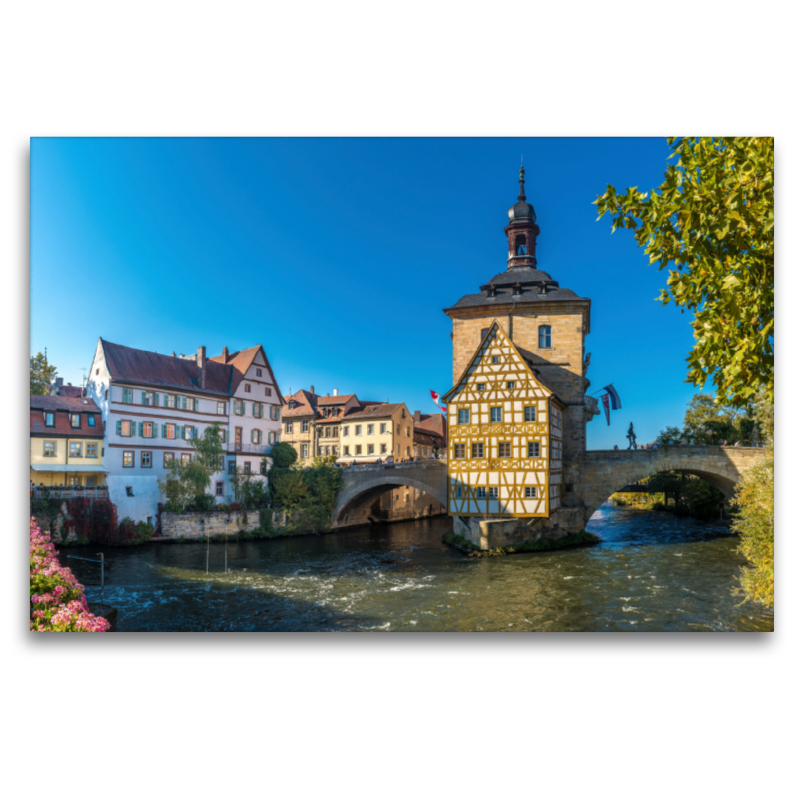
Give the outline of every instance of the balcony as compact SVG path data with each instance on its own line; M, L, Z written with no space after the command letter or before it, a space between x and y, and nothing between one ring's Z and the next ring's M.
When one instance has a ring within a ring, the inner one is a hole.
M68 486L64 487L34 487L31 491L31 497L34 499L66 499L80 497L84 497L92 499L101 498L108 498L108 486L79 488Z
M228 454L254 455L263 456L269 455L273 445L265 444L238 443L233 442L223 443L222 446Z

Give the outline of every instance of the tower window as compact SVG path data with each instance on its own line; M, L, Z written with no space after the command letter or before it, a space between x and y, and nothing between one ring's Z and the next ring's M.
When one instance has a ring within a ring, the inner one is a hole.
M526 237L523 235L517 235L515 242L515 251L516 255L527 255L527 248Z
M551 326L547 325L543 325L539 327L539 348L551 348Z

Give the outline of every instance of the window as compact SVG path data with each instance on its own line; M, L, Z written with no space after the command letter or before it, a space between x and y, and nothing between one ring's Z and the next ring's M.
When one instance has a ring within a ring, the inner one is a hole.
M134 432L133 423L129 420L117 420L117 431L118 435L124 436L128 437L133 436Z
M477 387L477 391L484 391L485 389L485 383L478 383L476 389Z
M164 403L165 407L170 408L176 408L176 395L164 395Z
M536 406L526 406L524 409L524 422L536 422Z
M155 424L152 422L142 422L142 436L145 438L155 438Z
M500 363L500 359L499 356L492 356L492 360L491 363L494 364L498 364Z
M362 426L360 425L356 425L355 428L355 434L356 436L360 436L362 431Z
M152 453L148 451L141 452L140 463L142 468L152 468Z
M339 450L338 445L334 445L332 448L332 454L338 456L339 454Z
M484 443L472 443L472 459L480 458L484 457Z
M380 433L382 434L386 434L387 432L387 427L386 423L381 423L380 426Z
M334 426L333 431L333 436L338 438L339 434L339 428L338 426Z
M362 446L360 445L356 445L355 450L356 455L360 455L362 452Z
M226 413L226 403L224 402L219 402L218 400L217 405L217 414L221 415L225 415Z
M245 384L245 391L246 393L250 393L251 391L251 385L249 384Z
M515 389L515 382L513 381L508 381L507 384L507 389Z
M498 445L498 458L511 458L511 442L500 442Z
M46 427L54 427L55 425L54 417L54 413L49 412L45 414L45 423Z
M251 474L251 462L247 460L244 464L244 470L245 474Z
M330 456L331 454L331 450L330 446L326 446L325 449L325 454L326 456Z
M281 416L281 410L279 406L272 405L270 408L270 419L276 421L280 420Z
M184 426L184 440L191 440L197 438L196 431L198 430L193 426Z
M342 433L343 436L348 436L349 434L349 426L343 426Z
M87 475L85 478L85 484L86 488L96 487L96 477L92 475Z
M455 494L456 498L462 498L462 494L463 494L461 485L455 488Z
M261 444L263 437L261 429L252 429L251 434L251 443L256 444Z
M458 409L458 424L469 424L470 417L470 413L469 409Z
M264 414L264 403L253 403L253 416L259 418L263 418Z
M266 396L270 396L272 395L272 391L270 387L265 387L265 394Z
M123 468L130 468L134 467L134 451L123 451Z
M308 457L308 445L304 443L301 447L301 455L304 459Z
M499 492L498 487L489 487L488 492L489 499L490 498L498 498L499 494Z
M410 428L408 427L406 427L406 437L410 437Z
M381 451L380 449L381 454L386 454L387 452L387 446L384 442L382 445L381 443Z
M235 475L236 473L236 465L235 461L229 461L228 466L228 474L231 475Z
M163 462L164 468L168 468L171 463L174 459L174 452L164 452Z
M374 454L374 445L372 444L368 444L367 454L371 455Z
M126 494L129 497L134 497L133 487L131 486L125 486Z
M285 432L288 434L293 432L293 424L292 422L288 422L286 423L285 424Z
M367 426L368 430L367 431L368 435L373 435L374 433L374 424L370 424Z
M540 442L528 442L528 458L536 458L540 457Z
M350 454L349 444L343 447L343 454L349 456Z
M171 423L167 423L164 427L165 438L170 439L176 439L176 425Z
M551 348L551 326L547 325L539 326L539 348Z
M244 416L245 411L245 405L244 400L238 400L238 399L234 401L235 405L234 411L236 415Z
M503 421L502 411L502 407L491 407L490 410L490 421L493 423L498 423Z
M307 433L309 429L309 422L308 420L304 420L301 425L301 429L303 433Z
M410 446L407 446L406 449L406 456L409 457L410 457Z
M258 368L256 370L256 375L259 377L263 376L262 375L262 370Z
M525 489L525 498L528 499L532 498L536 498L537 494L537 490L536 487L526 486Z
M399 424L396 426L397 430L397 435L399 436L401 432L401 427Z
M123 403L130 404L132 403L132 389L127 389L123 389Z
M45 441L44 444L44 456L49 457L54 457L56 454L56 442L50 441Z
M454 444L454 458L459 459L466 458L466 444Z
M219 456L218 461L217 459L216 470L218 472L222 472L224 469L224 456Z
M190 463L191 459L191 454L189 453L182 453L181 456L181 462L182 464L186 464Z
M142 404L147 406L151 406L155 405L155 398L153 392L148 392L142 391Z
M486 488L480 487L476 489L476 497L480 499L485 499L486 497Z
M215 490L216 496L220 497L224 495L224 482L220 481L219 481L217 482L216 483L216 492Z
M72 458L78 458L82 457L82 447L80 442L70 442L69 456Z
M324 437L326 438L330 438L331 434L331 428L329 427L325 427L324 430Z
M81 425L80 418L80 414L70 414L70 427L76 429L80 429Z
M88 426L91 427L95 427L96 425L95 419L95 415L93 414L88 414L87 417Z
M94 443L86 443L86 458L97 458L97 445Z

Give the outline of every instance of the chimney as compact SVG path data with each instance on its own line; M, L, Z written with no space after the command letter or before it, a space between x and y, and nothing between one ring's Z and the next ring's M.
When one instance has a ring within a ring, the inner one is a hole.
M222 355L224 363L227 363L228 357L229 352L227 346L224 346L222 351Z
M333 391L333 396L338 396L339 392L338 388L335 388Z
M315 394L314 387L315 389L314 385L311 385L310 388L310 392L311 394Z
M201 388L206 388L206 348L203 346L199 346L197 352L197 362L199 373L199 383Z
M57 377L55 382L58 387L59 385L59 387L63 386L63 378L61 377Z
M419 410L415 410L413 416L413 417L415 424L419 424L421 421L421 413Z

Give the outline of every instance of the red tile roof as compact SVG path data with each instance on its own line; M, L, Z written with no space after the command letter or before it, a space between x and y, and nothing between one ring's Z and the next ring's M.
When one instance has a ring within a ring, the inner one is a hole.
M421 418L419 423L415 423L415 428L429 431L439 436L446 437L447 433L447 424L444 414L421 414Z
M332 405L345 404L355 397L357 399L355 394L349 394L347 395L343 395L318 397L318 405Z
M104 438L104 427L100 411L93 401L89 400L85 402L80 399L55 396L30 396L30 435L45 436L51 435L79 437ZM70 421L70 414L80 413L81 428L72 428ZM45 426L45 414L49 412L53 412L55 425L51 427ZM88 426L88 414L95 414L95 426Z
M69 397L73 398L82 396L83 390L81 386L73 386L70 384L55 387L54 391L57 396L64 397Z
M317 412L316 408L317 396L306 390L300 390L292 395L288 395L283 398L287 406L282 413L282 418L289 418L305 416L316 416ZM293 401L298 404L294 409L287 407Z
M362 419L381 418L391 416L396 410L404 405L403 403L396 403L392 404L387 403L375 404L366 405L360 410L348 412L343 419L348 422L352 419ZM412 416L408 414L408 418L413 420Z
M230 396L231 390L232 368L209 359L206 362L206 387L201 389L199 371L195 358L182 358L141 350L107 342L101 339L107 365L112 381L132 383L160 388L182 389L199 392Z

